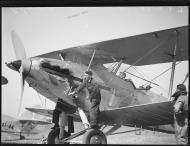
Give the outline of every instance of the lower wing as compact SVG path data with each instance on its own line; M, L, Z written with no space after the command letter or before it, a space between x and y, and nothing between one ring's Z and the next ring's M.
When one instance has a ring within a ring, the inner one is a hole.
M166 102L154 103L141 105L131 106L119 108L115 108L110 110L101 111L100 116L100 123L106 125L111 125L115 124L124 125L134 125L151 126L160 125L173 124L173 107L172 102L168 101ZM25 108L28 110L35 113L49 117L52 117L53 113L53 110L49 109L35 108ZM74 113L76 114L68 114L68 115L73 117L75 121L81 121L78 113Z
M52 118L53 114L53 110L51 109L36 108L24 108L30 111L38 114L41 115L45 116L50 117ZM78 113L73 113L75 114L67 114L68 116L72 116L74 119L74 121L81 121L80 117Z
M27 120L19 120L19 122L25 124L26 123L38 125L42 125L51 124L51 122L50 121L36 120L31 120L25 119Z
M106 136L112 133L118 129L123 125L126 126L147 126L145 127L153 126L173 124L173 107L172 102L168 101L166 102L154 103L141 105L131 106L102 111L101 110L100 117L100 121L101 125L110 125L114 126L110 130L106 132ZM53 110L47 109L27 108L26 109L28 110L35 113L46 116L51 117L52 117L53 114ZM68 115L73 117L75 122L76 121L81 121L80 117L78 113L74 113L76 114L68 114ZM158 129L160 129L159 126Z
M100 115L101 123L103 123L106 125L118 124L121 125L128 125L147 126L151 126L160 125L173 124L173 106L171 102L169 101L165 102L155 103L141 105L131 106L125 107L102 111Z

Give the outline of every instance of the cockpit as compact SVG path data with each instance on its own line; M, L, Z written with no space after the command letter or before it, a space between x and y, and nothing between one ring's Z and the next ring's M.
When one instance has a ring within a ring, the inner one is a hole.
M127 75L125 74L129 72L126 72L125 70L119 73L118 76L117 74L118 71L121 65L125 59L121 59L119 62L115 62L110 66L112 67L108 68L109 71L115 74L116 74L118 77L127 82L130 82L134 88L134 89L141 90L146 90L147 91L151 89L152 87L149 85L145 87L141 86L138 88L136 87L132 80L133 79L127 78L126 79ZM138 78L141 78L135 75L134 76ZM134 74L129 73L129 74L133 75Z
M126 73L124 72L120 72L119 75L120 78L127 82L130 82L133 86L135 90L136 88L136 87L133 82L132 79L127 79L126 77Z

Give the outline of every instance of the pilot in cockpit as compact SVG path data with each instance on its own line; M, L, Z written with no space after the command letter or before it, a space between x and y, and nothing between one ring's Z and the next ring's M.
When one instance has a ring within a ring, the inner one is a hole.
M119 77L123 79L127 78L126 77L126 73L122 72L120 72Z
M127 82L129 82L134 86L132 87L136 88L132 80L133 79L128 78L127 80L126 75L126 73L124 72L120 72L119 75L119 77Z

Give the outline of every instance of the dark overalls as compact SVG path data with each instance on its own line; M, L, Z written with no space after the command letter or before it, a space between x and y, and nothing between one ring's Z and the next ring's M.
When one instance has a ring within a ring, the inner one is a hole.
M188 144L188 97L187 95L182 93L182 94L179 95L175 101L174 106L175 110L174 111L174 122L176 137L177 144ZM175 108L176 107L178 108Z
M62 111L68 111L68 107L63 105L62 102L63 104L63 100L59 98L57 99L59 100L57 100L55 108L53 112L52 122L55 124L53 128L51 129L54 129L58 127L59 127L59 115L60 115ZM73 117L69 116L68 117L68 131L69 133L73 133L74 131ZM72 91L76 88L76 86L72 80L68 80L69 85L70 89L66 91L69 92L69 90Z
M56 124L55 125L53 128L53 129L59 127L59 115L61 112L67 110L63 108L67 108L62 105L62 99L59 98L57 101L55 108L53 112L52 123ZM69 116L68 117L68 133L73 133L74 131L73 117Z
M75 92L78 93L86 87L89 93L89 98L91 105L90 103L90 108L89 112L90 116L90 124L92 128L98 128L99 114L100 112L99 107L101 99L101 96L100 91L98 85L95 85L85 80L84 80L81 85L77 88Z

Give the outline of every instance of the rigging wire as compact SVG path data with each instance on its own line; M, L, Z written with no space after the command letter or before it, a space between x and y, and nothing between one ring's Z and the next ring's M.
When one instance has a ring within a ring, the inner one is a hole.
M167 72L168 71L172 69L172 67L169 68L160 74L155 77L151 80L149 81L152 81L156 79ZM183 61L179 61L176 65L176 66L182 62ZM148 83L144 84L144 85L148 85L146 84Z
M140 61L145 58L145 57L149 55L153 52L159 47L169 40L169 35L168 38L164 41L162 41L156 46L152 49L149 50L146 54L142 56L138 59L137 60L136 62L131 65L126 69L122 72L125 72L127 73L127 70L135 65ZM167 92L163 87L159 87L161 88L166 92ZM149 82L150 85L152 82ZM153 81L152 79L151 81ZM147 82L147 84L148 84L148 83ZM145 83L145 85L146 85L146 84Z
M151 80L150 77L149 77L141 70L135 66L132 66L138 70L136 71L140 70L139 71L140 76L142 72L143 75L141 75L145 77L143 78L148 78L148 80ZM141 72L141 73L140 74L140 72Z
M137 76L129 72L124 72L134 76L147 82L149 82L158 86L159 86L159 85L153 82L147 80L143 78Z
M182 83L183 85L189 76L189 72L188 72L185 77L185 78Z
M150 79L148 80L136 69L138 68L136 68L133 66L132 66L137 73L139 73L140 76L143 76L141 77L138 76L129 72L125 71L123 71L123 73L127 73L138 78L143 80L147 82L149 82L149 84L154 84L158 86L160 86L158 84L150 81Z
M140 61L146 57L148 55L149 55L159 47L165 43L167 40L168 42L169 37L164 41L162 41L156 46L152 49L149 50L146 54L142 56L138 59L137 60L137 61L130 66L125 70L124 71L124 72L128 70L130 68L135 65Z
M167 72L173 68L171 67L169 68L160 74L155 77L151 80L150 79L151 82L156 79L159 78L159 77ZM162 90L168 94L169 93L166 89L161 86L159 86ZM179 61L176 65L176 66L182 62L183 61ZM143 85L141 86L145 86L149 84L147 83Z
M140 69L138 72L138 68L134 66L131 66L137 71L135 72L139 73L140 77L141 75L143 79L146 80L147 80L145 77L145 75L143 75L140 73ZM147 77L149 81L151 80L149 79L151 78ZM149 84L151 84L150 82ZM141 72L142 72L142 71L141 70Z

